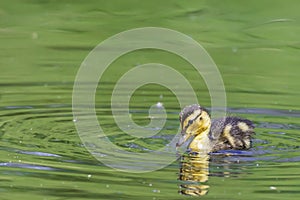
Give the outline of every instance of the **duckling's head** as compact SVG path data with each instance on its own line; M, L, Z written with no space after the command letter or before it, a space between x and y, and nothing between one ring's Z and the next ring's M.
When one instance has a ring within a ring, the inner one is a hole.
M211 122L210 116L207 110L204 108L196 104L185 107L183 110L182 110L179 117L181 128L181 136L177 144L175 145L180 146L188 140L189 138L194 137L200 134L208 134L210 128Z

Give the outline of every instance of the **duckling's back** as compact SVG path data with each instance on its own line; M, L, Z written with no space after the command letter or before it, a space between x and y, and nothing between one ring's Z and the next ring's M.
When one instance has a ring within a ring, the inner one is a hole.
M212 151L224 150L229 149L249 149L251 146L251 139L254 134L254 124L249 120L237 117L225 117L223 118L217 119L212 121L211 130L209 137L213 142L213 147Z

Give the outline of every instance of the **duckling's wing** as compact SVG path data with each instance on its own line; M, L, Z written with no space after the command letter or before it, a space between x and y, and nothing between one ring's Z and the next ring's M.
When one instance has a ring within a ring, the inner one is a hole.
M226 117L218 119L212 121L210 137L214 142L215 144L213 148L213 151L215 151L227 149L247 149L251 147L251 140L252 136L254 133L254 124L249 120L237 117Z

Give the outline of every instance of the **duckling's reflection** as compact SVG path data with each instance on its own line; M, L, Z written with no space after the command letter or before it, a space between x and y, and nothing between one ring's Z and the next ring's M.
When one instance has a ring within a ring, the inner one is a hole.
M189 153L191 154L186 154L181 156L180 167L179 180L183 181L181 183L179 193L186 195L197 196L202 196L207 194L209 187L209 185L207 184L209 172L209 155L207 154L193 154Z

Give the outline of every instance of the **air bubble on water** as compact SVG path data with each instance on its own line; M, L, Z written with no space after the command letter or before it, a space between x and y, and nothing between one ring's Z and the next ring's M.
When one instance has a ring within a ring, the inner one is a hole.
M156 105L157 108L163 108L163 103L159 102L157 102Z
M92 176L90 173L87 177L90 179Z
M270 190L276 190L278 189L274 186L270 186Z
M73 118L73 122L77 122L77 121L76 117L74 120Z
M152 187L152 183L149 183L149 186Z
M38 39L38 33L36 32L32 32L31 37L33 39Z

